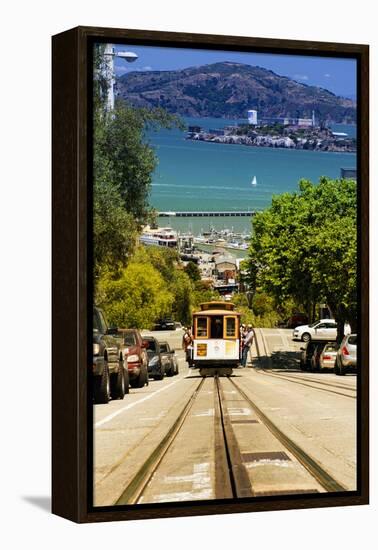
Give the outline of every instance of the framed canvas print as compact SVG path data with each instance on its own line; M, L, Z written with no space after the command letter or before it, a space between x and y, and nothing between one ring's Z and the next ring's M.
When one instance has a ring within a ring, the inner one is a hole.
M255 38L80 27L53 36L53 512L77 522L87 522L366 504L368 500L368 184L368 46Z

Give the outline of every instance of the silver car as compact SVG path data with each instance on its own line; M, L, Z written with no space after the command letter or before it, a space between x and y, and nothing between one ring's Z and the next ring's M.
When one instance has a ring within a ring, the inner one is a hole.
M336 342L331 342L326 344L320 355L319 361L319 365L320 369L334 368L338 349L338 346Z
M335 367L335 373L339 375L344 375L348 371L356 371L357 367L357 334L349 334L344 337L337 352Z

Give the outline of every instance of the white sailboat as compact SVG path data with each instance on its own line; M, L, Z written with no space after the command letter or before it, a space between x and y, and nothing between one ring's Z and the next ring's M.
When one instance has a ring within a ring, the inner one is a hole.
M251 185L255 186L256 184L257 186L257 180L255 175L251 181Z

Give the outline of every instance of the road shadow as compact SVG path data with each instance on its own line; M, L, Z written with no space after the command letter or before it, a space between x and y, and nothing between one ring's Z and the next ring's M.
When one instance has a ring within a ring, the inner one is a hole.
M253 363L258 367L262 368L266 370L283 371L301 372L300 365L300 352L294 351L275 351L277 352L272 352L270 357L266 356L261 356Z
M38 508L44 511L44 512L51 513L51 497L49 496L22 496L22 499L26 502L27 502L33 506Z

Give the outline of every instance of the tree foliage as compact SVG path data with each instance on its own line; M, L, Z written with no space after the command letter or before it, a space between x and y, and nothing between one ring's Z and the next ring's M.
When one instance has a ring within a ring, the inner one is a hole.
M191 261L189 261L185 267L184 269L189 278L194 282L200 281L201 279L201 274L198 266L195 262Z
M155 130L161 127L168 128L183 125L178 117L167 113L162 109L135 109L122 102L116 102L116 108L110 113L105 108L108 86L105 76L104 45L98 44L94 51L94 76L93 103L94 107L93 142L93 222L95 290L97 291L97 282L102 273L114 272L126 266L134 251L142 224L156 216L148 203L152 173L157 163L156 154L147 141L146 134L147 130Z
M343 302L349 321L353 324L356 318L357 304L356 288L357 266L357 229L356 225L357 205L356 183L351 180L333 180L323 177L317 186L306 180L301 180L299 184L299 192L282 194L273 198L271 207L263 212L256 214L253 219L253 232L249 254L248 270L250 282L257 288L262 287L280 304L291 298L298 304L302 304L311 317L316 303L326 302L337 317L338 306Z
M99 296L103 297L100 304L104 309L110 323L119 327L151 328L156 320L170 311L174 298L173 294L167 289L163 278L157 270L151 265L130 261L127 267L122 269L118 277L114 279L111 273L106 274L100 281Z

